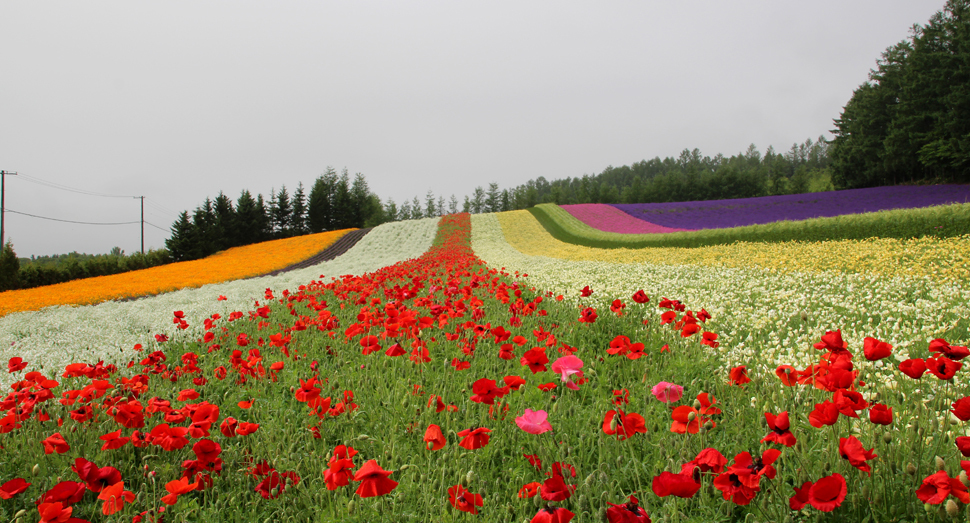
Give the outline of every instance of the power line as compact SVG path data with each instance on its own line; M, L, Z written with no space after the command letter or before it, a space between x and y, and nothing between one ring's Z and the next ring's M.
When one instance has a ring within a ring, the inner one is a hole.
M142 221L122 222L87 222L68 220L40 216L21 212L6 208L5 211L26 216L42 219L61 222L89 225L121 225L138 224Z
M155 228L167 233L170 232L170 231L158 226L146 221L145 224L149 225Z
M118 195L95 192L75 188L54 182L47 181L36 177L20 173L23 180L36 184L71 192L93 196L116 198L137 198L136 196L126 195Z

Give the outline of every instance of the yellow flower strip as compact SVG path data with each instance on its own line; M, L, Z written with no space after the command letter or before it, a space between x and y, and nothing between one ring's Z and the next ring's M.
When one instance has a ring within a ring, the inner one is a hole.
M37 310L54 305L88 305L116 299L154 295L184 288L194 288L209 284L241 279L265 274L307 259L331 245L344 235L355 229L346 229L271 241L233 248L203 259L169 264L120 274L76 280L54 285L0 293L0 317L14 312Z
M575 261L600 261L618 263L641 263L741 268L753 266L780 272L794 271L817 273L825 271L879 275L886 277L926 277L939 282L956 282L970 280L970 235L948 238L897 239L877 238L862 240L763 243L741 242L723 245L693 248L598 249L565 243L553 238L529 212L523 210L497 213L504 235L509 243L522 253Z

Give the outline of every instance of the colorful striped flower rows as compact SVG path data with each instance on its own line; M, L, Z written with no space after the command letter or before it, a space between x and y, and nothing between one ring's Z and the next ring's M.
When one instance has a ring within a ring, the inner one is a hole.
M0 293L0 316L22 311L30 311L58 305L85 305L99 303L110 300L150 296L182 289L258 276L290 265L308 258L328 247L352 229L341 230L301 236L232 248L203 259L176 263L120 274L81 279L49 286Z
M197 288L187 288L133 301L108 301L96 305L51 307L41 310L8 314L0 319L0 360L18 356L57 368L78 360L119 364L134 344L154 345L154 334L163 334L178 339L195 339L202 336L202 325L194 322L186 329L173 329L172 311L181 310L190 317L205 317L215 313L227 316L234 311L249 310L254 302L263 299L267 289L278 293L285 289L295 289L315 279L339 278L345 275L361 275L404 260L418 257L430 247L437 228L435 218L385 224L374 229L345 254L334 260L311 267L277 275L207 284ZM273 254L258 251L253 254L256 262L260 256L271 259ZM0 385L6 387L12 376L0 376ZM287 266L281 262L272 262L278 266Z
M830 217L895 209L909 209L956 203L970 203L970 185L935 185L931 186L899 186L737 199L685 202L629 204L585 204L560 206L573 216L594 229L609 232L633 234L661 233L707 229L719 229L771 223L786 220L796 221L822 217Z

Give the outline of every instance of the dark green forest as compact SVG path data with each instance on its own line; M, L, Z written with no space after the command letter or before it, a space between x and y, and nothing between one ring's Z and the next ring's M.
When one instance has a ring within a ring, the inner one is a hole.
M923 26L913 25L910 37L887 49L869 74L869 81L857 88L837 120L831 148L833 182L837 188L854 188L931 181L957 183L970 183L970 0L951 0Z
M358 172L352 180L346 169L338 176L334 168L329 168L318 177L307 194L301 181L291 196L284 185L277 191L273 189L267 202L261 193L255 197L247 190L243 190L235 202L221 192L213 199L208 198L191 213L183 211L171 228L172 234L165 244L174 262L202 258L226 249L265 241L333 230L375 226L385 221L380 199L371 192L364 176Z

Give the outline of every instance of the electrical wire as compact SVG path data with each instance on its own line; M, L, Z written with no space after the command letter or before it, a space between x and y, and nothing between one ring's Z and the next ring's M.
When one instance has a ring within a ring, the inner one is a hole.
M93 196L117 198L141 198L138 196L109 194L90 191L75 188L54 182L52 182L22 173L18 173L19 177L25 181L36 184L71 192Z
M92 225L126 225L143 223L141 221L121 222L87 222L68 220L40 216L13 210L9 208L5 208L4 211L40 219L77 224Z

